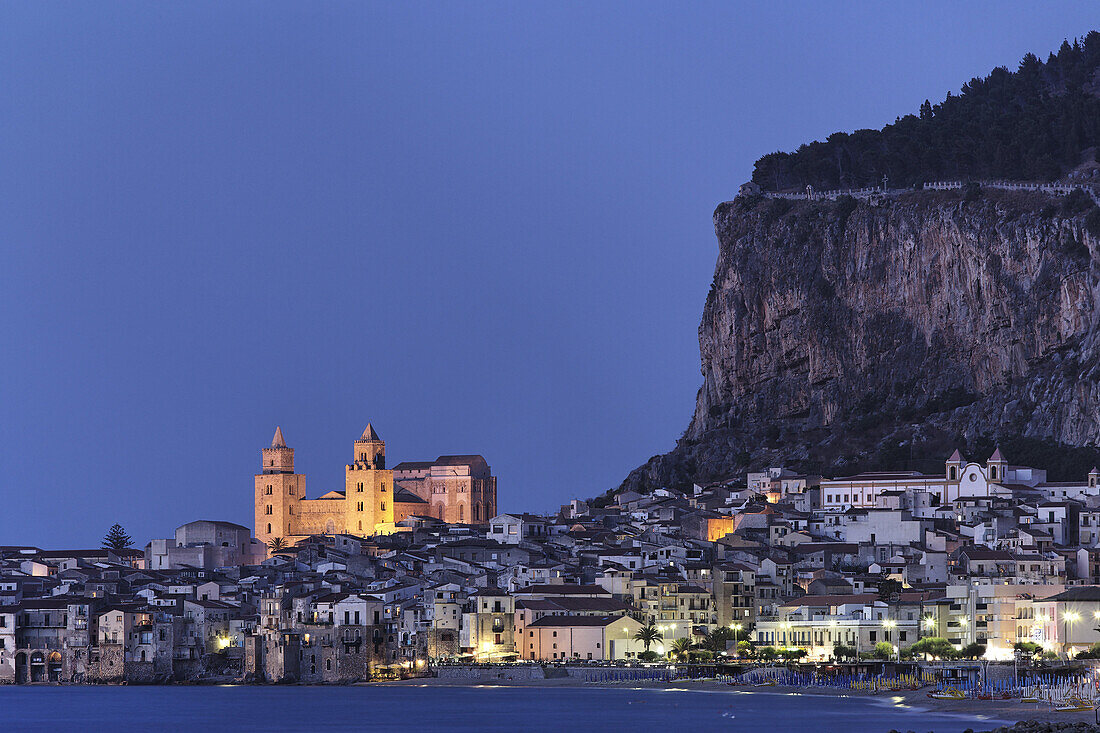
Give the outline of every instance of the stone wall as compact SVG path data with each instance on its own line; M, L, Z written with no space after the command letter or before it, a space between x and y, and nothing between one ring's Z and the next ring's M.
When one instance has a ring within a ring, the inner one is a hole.
M434 670L435 676L442 679L505 680L521 680L546 679L546 673L542 665L532 664L524 664L513 666L470 666L448 665L439 667Z

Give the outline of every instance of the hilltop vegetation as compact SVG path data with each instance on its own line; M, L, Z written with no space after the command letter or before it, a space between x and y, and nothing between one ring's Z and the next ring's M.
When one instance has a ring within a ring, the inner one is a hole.
M1026 54L1015 73L1001 66L984 78L975 78L963 86L960 95L949 94L939 105L924 101L917 115L909 114L879 130L858 130L851 134L838 132L821 141L803 145L794 153L776 152L764 156L756 162L752 179L766 190L802 189L809 184L820 190L880 185L885 174L891 187L910 187L932 180L999 179L1051 181L1071 175L1092 179L1097 174L1096 149L1100 144L1100 34L1092 30L1082 41L1066 42L1043 63L1033 53Z

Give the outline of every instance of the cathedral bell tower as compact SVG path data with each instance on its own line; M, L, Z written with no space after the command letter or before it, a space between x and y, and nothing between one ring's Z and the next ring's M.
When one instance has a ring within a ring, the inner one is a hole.
M369 423L362 434L354 443L354 462L346 465L345 484L345 532L361 536L371 536L377 534L388 534L394 532L393 471L386 469L385 443Z
M380 438L370 423L368 425L361 436L354 442L354 462L368 468L372 468L380 470L385 469L385 443Z
M294 472L294 450L286 445L280 427L277 427L270 448L262 448L262 462L261 471L255 475L255 537L266 545L274 538L281 538L291 544L290 537L297 534L298 502L305 496L305 476Z

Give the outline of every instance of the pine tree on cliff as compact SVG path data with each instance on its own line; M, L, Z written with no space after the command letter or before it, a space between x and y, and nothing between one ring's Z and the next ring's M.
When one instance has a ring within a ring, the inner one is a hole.
M109 550L118 551L125 550L133 546L132 538L128 535L120 524L114 523L109 529L103 540L102 547Z

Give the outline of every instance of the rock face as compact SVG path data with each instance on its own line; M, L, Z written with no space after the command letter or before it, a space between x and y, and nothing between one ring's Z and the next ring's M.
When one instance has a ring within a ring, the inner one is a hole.
M912 192L874 204L848 199L809 202L750 197L721 204L713 214L720 252L699 331L703 381L693 419L672 453L654 458L630 475L623 486L641 489L723 479L749 467L787 465L831 475L934 457L940 468L953 443L972 447L1020 437L1076 446L1095 444L1100 434L1100 263L1096 261L1100 215L1091 202L1021 192Z

